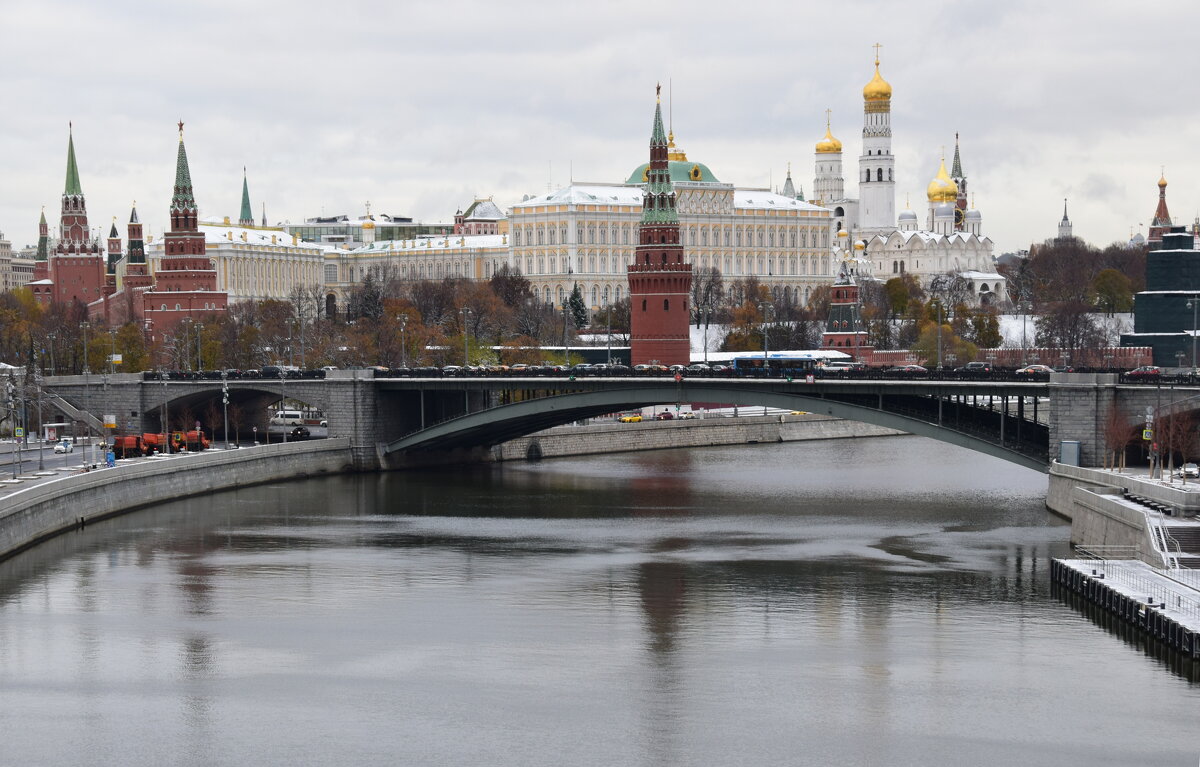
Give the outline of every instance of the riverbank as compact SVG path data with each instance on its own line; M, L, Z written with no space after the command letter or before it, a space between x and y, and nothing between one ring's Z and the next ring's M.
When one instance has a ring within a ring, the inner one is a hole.
M0 510L0 560L52 536L94 521L152 504L234 488L287 479L350 471L349 438L319 441L259 446L234 450L175 455L88 472L57 477L26 488L5 498Z
M639 423L593 423L589 425L556 427L492 447L491 461L535 460L545 458L677 448L837 439L899 435L903 432L858 422L811 414L795 415L776 415L732 417L714 417L692 420L650 421Z

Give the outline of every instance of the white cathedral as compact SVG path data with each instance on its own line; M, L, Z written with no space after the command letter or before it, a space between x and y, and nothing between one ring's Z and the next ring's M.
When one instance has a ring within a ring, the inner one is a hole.
M908 206L896 217L896 185L890 116L891 86L880 76L877 46L874 78L863 88L864 110L862 153L859 160L858 199L846 198L842 170L842 142L833 136L828 115L826 135L815 146L815 174L812 203L832 210L835 234L835 257L854 262L853 272L864 277L866 271L882 281L905 274L915 276L925 288L938 277L955 276L964 279L977 304L1002 304L1008 302L1004 278L995 268L992 240L982 235L981 212L967 205L967 180L962 170L957 134L951 174L946 171L944 156L936 176L927 186L928 211L924 223Z

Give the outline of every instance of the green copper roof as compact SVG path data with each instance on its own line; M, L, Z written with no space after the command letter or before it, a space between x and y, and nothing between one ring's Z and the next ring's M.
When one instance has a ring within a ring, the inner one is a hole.
M709 168L702 163L687 161L668 161L668 167L672 183L685 182L700 182L719 183L718 179L714 176ZM644 163L636 168L627 180L626 184L646 184L648 163Z
M661 113L661 103L656 103L654 122L652 130L651 145L667 145L667 139L663 124Z
M239 222L253 222L253 216L248 193L248 185L244 168L243 188L242 193L241 210L239 218Z
M960 153L958 143L958 138L956 133L956 142L951 174L951 177L955 179L960 179L964 178L961 165Z
M193 209L197 207L193 195L192 185L187 157L184 143L181 134L178 148L176 176L172 201L171 209Z
M42 225L47 225L47 221L44 213L44 209L41 211L39 224Z
M69 140L67 164L65 188L64 195L83 195L80 183L73 143L73 135L70 135Z

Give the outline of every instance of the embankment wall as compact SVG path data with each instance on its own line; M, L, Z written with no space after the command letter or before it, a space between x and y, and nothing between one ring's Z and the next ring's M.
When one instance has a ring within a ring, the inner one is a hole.
M352 465L349 438L336 438L327 440L263 446L230 451L218 451L146 461L63 477L36 485L7 497L0 511L0 560L44 539L92 521L148 505L228 489L285 479L349 471Z

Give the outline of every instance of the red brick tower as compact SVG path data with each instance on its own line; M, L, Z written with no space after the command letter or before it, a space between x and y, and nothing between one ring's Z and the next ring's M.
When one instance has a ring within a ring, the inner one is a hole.
M831 303L827 327L822 338L822 346L851 355L854 360L870 362L873 356L874 348L869 345L868 336L860 312L859 287L856 282L850 262L843 261L836 279L831 288Z
M151 321L151 332L156 336L171 332L184 317L195 319L226 309L228 293L217 291L217 274L212 262L207 256L205 235L198 230L198 209L194 196L183 136L183 123L180 121L176 179L170 211L172 229L165 233L163 254L158 270L154 272L154 289L144 293L144 319Z
M123 284L128 290L149 288L153 282L148 270L144 247L143 230L134 204L127 227L128 250L125 273Z
M72 132L69 138L66 179L61 208L59 239L48 260L48 277L53 283L51 301L59 303L78 301L86 305L102 297L105 284L105 264L98 237L93 237L89 229L85 199L81 187L74 149Z
M631 360L634 365L655 362L665 365L690 363L689 302L693 267L684 261L674 194L668 166L668 141L664 131L660 100L656 105L650 148L650 160L643 198L643 213L639 229L639 242L635 251L635 263L627 267L631 305Z
M1158 182L1159 198L1149 231L1148 242L1161 242L1164 234L1170 231L1172 224L1165 197L1165 191L1168 184L1164 173Z

